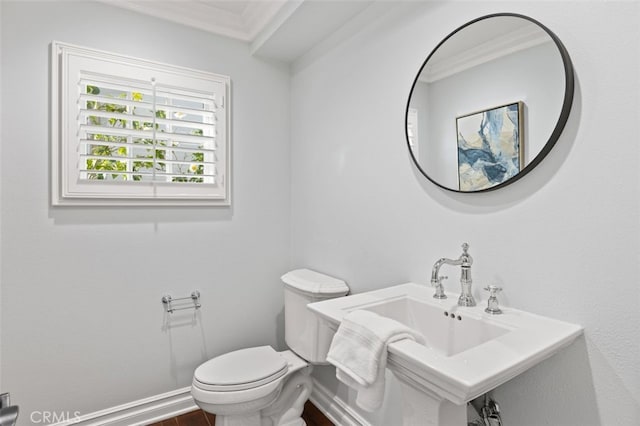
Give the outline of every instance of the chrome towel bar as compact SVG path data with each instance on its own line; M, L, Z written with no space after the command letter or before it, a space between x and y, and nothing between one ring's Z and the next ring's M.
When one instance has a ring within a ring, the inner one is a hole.
M166 295L162 297L162 302L164 305L166 312L171 313L178 310L193 309L198 309L201 307L200 300L200 291L194 290L189 297L174 298L170 295ZM185 304L186 302L179 304L179 306L175 307L172 304L177 301L182 301L185 300L191 300L192 304Z

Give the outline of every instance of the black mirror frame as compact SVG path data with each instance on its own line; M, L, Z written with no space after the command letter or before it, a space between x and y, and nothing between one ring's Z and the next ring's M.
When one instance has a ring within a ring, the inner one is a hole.
M410 90L405 113L405 136L408 150L415 165L422 174L430 181L442 189L463 194L487 192L496 190L512 184L522 178L537 166L548 154L555 145L568 121L573 101L575 85L574 68L568 52L559 38L547 27L531 17L515 13L494 13L477 18L459 27L446 36L431 52L423 63L416 76ZM454 35L463 29L479 21L495 17L515 17L524 19L537 25L545 31L552 39L559 51L564 65L565 77L565 87L564 100L558 120L548 140L542 149L530 163L516 175L505 181L492 187L473 191L462 191L444 186L429 176L421 166L415 157L409 143L407 124L410 101L419 77L429 60L439 48L443 44Z

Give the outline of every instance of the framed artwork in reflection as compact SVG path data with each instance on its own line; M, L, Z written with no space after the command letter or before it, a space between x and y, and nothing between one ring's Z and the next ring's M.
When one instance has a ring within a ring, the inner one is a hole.
M523 102L519 101L512 103L492 108L457 117L456 122L458 162L458 173L459 191L475 191L489 188L504 182L520 172L524 166L523 145Z

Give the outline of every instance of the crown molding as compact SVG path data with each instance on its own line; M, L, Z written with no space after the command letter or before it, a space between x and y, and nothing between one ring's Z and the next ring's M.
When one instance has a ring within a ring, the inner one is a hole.
M526 27L505 34L498 37L469 48L452 56L441 59L433 62L430 60L428 66L419 78L421 82L431 83L453 75L482 64L508 55L523 50L552 41L550 37L543 31L536 27Z
M251 43L256 36L273 18L276 14L287 2L286 0L258 1L247 1L242 13L235 13L216 5L220 1L172 0L96 0L102 3L136 12L199 29L208 32Z

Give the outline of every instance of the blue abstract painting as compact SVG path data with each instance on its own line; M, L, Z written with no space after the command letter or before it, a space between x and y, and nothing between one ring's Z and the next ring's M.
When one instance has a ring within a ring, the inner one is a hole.
M506 181L520 172L523 165L522 116L523 102L518 102L458 117L456 121L457 133L459 190L464 191L475 191L490 188Z

